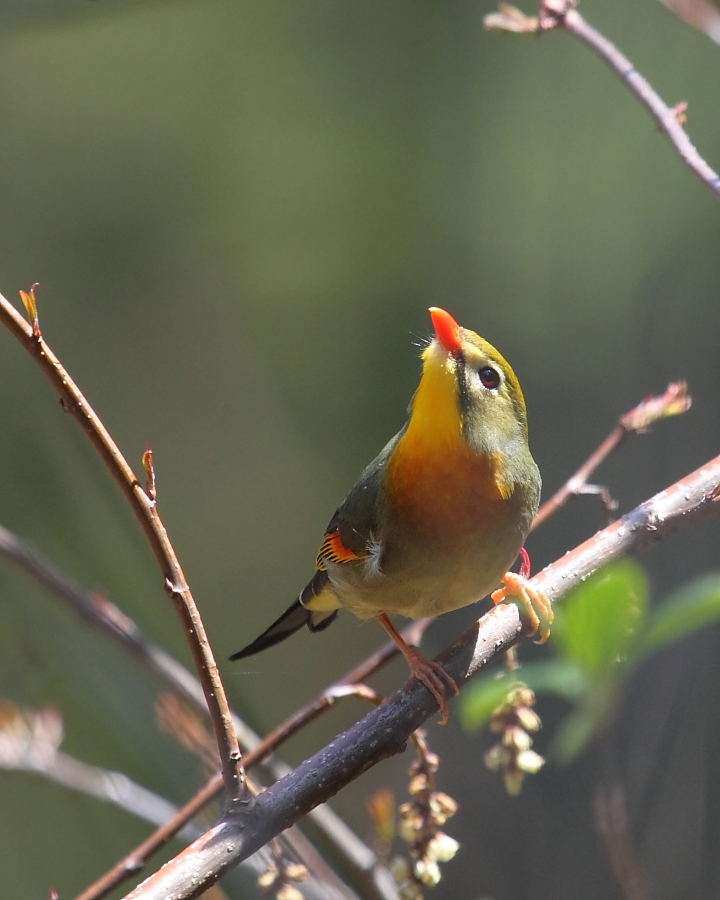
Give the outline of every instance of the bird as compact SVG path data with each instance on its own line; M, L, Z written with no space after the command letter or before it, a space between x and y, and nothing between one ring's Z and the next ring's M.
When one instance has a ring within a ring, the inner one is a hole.
M540 472L529 450L526 407L521 387L511 366L491 344L471 330L461 327L444 308L429 308L434 334L422 351L422 374L405 425L367 466L332 516L316 557L315 574L291 606L257 639L229 658L237 661L276 645L306 625L312 633L324 631L344 608L362 619L376 618L404 655L412 673L436 699L443 723L448 720L447 691L459 692L455 681L437 661L426 659L416 647L407 644L390 619L395 613L413 619L440 614L469 605L492 593L494 603L514 601L527 613L529 633L540 633L540 644L548 638L553 617L550 601L526 579L530 566L522 566L520 575L509 570L520 553L527 560L523 545L539 503L541 484Z

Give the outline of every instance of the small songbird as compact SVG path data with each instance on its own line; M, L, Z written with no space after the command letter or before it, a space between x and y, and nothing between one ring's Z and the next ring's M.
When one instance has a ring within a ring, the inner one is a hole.
M315 575L288 610L256 640L230 658L241 659L275 645L305 625L313 632L325 630L343 607L362 619L377 618L407 659L412 672L436 697L443 721L447 721L446 687L457 693L457 685L438 662L427 660L418 650L405 642L387 616L396 613L414 619L454 610L479 600L503 582L491 597L497 604L512 596L528 613L532 634L540 630L542 642L547 638L553 615L549 600L521 576L507 571L519 555L540 501L541 477L528 448L526 407L520 385L510 365L495 348L471 330L460 327L449 313L437 307L429 310L435 334L422 353L422 377L410 406L408 422L369 465L332 516L317 555Z

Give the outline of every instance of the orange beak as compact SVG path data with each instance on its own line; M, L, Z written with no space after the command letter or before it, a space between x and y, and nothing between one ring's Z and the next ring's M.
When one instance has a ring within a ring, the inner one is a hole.
M460 350L461 343L460 331L460 327L451 315L443 309L436 307L431 307L429 310L433 326L437 339L443 348L449 353L454 353Z

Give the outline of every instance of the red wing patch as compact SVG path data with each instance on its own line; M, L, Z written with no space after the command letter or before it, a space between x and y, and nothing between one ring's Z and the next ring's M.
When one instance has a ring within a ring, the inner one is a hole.
M334 563L345 563L363 558L368 553L364 553L359 555L353 551L346 548L342 542L338 528L331 532L327 533L317 555L316 566L317 570L324 570L326 561Z

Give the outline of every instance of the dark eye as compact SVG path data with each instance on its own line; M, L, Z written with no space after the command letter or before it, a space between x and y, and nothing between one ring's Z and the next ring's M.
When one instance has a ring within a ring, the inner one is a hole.
M484 387L490 390L494 390L498 388L500 381L500 374L493 368L488 366L479 369L478 375Z

